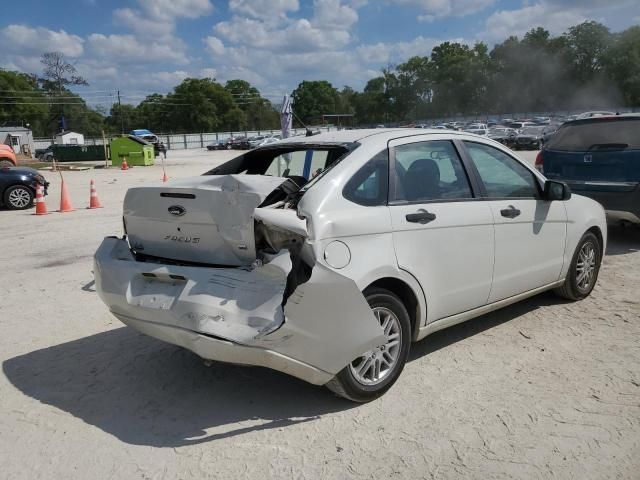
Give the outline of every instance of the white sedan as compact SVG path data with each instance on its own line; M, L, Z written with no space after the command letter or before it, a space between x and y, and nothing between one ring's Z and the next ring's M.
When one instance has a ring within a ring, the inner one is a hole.
M124 238L107 237L95 254L96 287L103 301L119 320L149 335L191 350L205 359L268 367L323 386L352 401L365 402L382 395L399 378L413 343L434 332L551 289L567 299L580 300L590 294L596 282L607 239L605 215L599 203L571 193L564 183L549 180L496 141L462 132L407 129L345 130L285 140L247 152L201 176L129 189L124 202Z

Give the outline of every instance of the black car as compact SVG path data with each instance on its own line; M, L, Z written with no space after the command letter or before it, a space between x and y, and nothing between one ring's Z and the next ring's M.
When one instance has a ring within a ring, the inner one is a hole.
M488 137L501 143L507 146L512 147L515 141L517 134L517 130L507 127L496 126L490 128L487 135Z
M0 169L0 205L12 209L24 209L32 207L38 185L44 186L44 192L46 196L49 184L39 172L33 169L25 167L4 167Z
M518 149L537 150L541 148L543 141L543 134L544 126L526 126L521 129L519 134L515 138L514 148Z
M246 137L228 137L227 139L218 141L213 143L206 146L207 150L229 150L233 149L242 150L247 150L251 148Z
M589 197L602 204L611 223L626 222L640 224L640 115L619 115L617 116L603 116L571 121L562 125L545 145L535 161L536 167L550 179L565 181L575 193Z

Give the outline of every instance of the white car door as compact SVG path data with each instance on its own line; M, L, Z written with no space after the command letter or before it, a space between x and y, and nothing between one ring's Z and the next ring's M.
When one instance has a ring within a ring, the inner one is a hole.
M427 321L430 322L475 308L486 304L490 292L493 266L494 236L493 218L488 203L478 198L454 143L449 140L419 140L412 139L400 139L390 142L390 178L389 207L392 220L394 246L399 267L413 275L423 288L427 302Z
M541 198L542 189L534 174L519 161L498 148L479 142L464 141L464 145L481 181L487 201L491 208L495 224L495 262L492 287L489 302L497 301L539 287L550 284L558 280L563 266L567 219L565 205L560 201L546 201Z

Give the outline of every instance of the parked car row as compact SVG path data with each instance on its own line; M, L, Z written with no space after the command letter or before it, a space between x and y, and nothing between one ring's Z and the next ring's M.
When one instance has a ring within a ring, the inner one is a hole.
M206 148L211 151L214 150L249 150L257 147L274 143L280 140L281 136L277 134L270 134L268 135L259 135L250 137L242 136L234 136L209 144Z

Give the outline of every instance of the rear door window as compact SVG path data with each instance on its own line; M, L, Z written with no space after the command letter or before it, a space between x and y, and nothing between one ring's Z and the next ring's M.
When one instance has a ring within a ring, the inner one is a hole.
M395 147L394 196L392 200L397 201L417 202L438 200L469 199L473 197L468 178L455 148L451 141L432 141L412 143Z
M640 149L640 118L631 118L617 117L619 118L603 119L581 123L567 124L559 128L553 137L549 140L547 148L551 150L568 151L583 151Z

